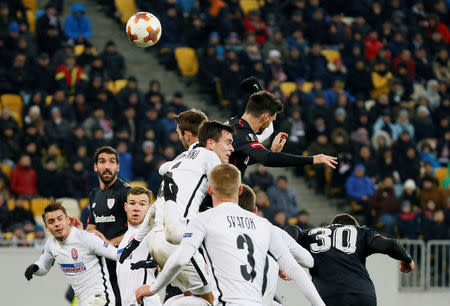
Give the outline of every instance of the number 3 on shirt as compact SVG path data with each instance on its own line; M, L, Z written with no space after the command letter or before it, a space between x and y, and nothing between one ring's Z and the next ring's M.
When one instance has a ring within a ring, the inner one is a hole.
M248 250L247 259L248 263L250 266L250 272L248 272L248 268L247 265L241 265L240 267L241 273L243 277L246 281L250 281L253 282L253 281L256 276L256 272L254 268L255 266L255 260L253 256L254 252L254 247L253 243L251 239L248 235L244 234L237 236L237 242L236 240L237 248L240 249L244 249L244 244L247 244L247 252Z
M356 227L350 226L343 226L335 229L334 233L332 233L332 230L328 228L317 228L309 231L308 235L315 235L316 240L317 242L310 245L311 252L316 253L320 253L329 250L332 246L341 251L348 254L352 254L356 251L357 231ZM346 237L344 238L344 233L346 233ZM345 246L344 244L344 240L345 238ZM334 237L329 237L332 235Z

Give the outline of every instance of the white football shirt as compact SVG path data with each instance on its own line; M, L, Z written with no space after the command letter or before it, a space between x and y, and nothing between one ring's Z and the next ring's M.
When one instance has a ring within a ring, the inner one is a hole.
M79 301L79 305L85 305L90 300L103 294L109 304L114 304L115 299L109 279L109 276L105 261L105 258L116 260L117 253L117 249L94 234L72 227L70 233L66 239L62 242L57 241L53 236L48 238L42 254L36 264L40 269L34 274L40 276L47 274L55 261L58 264L68 279Z

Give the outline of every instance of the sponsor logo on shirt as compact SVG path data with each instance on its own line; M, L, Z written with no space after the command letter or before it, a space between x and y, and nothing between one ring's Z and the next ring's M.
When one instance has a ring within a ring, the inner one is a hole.
M183 237L186 238L192 237L193 233L185 233Z
M86 268L83 262L79 262L81 263L67 264L60 264L61 270L65 273L78 273L86 270Z
M72 259L75 261L77 261L78 257L78 251L74 248L72 248L71 253Z
M256 136L252 133L250 133L246 136L246 140L250 142L256 142L258 141Z
M103 247L107 248L109 245L107 242L104 242Z
M105 223L116 222L116 219L114 215L106 216L96 216L95 214L95 222L98 223Z
M120 257L124 249L125 248L120 248L122 249L118 249L117 254L117 259L118 261ZM130 256L126 259L132 259L132 254L130 254Z
M113 209L111 208L113 207L115 203L115 199L113 198L111 199L107 199L107 205L109 209Z
M250 158L248 155L247 158L244 160L244 164L247 165L248 165L248 163Z

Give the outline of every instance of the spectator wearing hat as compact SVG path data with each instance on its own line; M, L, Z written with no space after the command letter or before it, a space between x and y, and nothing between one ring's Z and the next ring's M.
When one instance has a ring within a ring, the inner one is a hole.
M288 80L288 76L286 72L285 66L284 66L281 54L278 50L270 50L268 54L268 58L267 77L268 80L275 80L279 82L284 82Z
M281 211L285 213L285 220L296 216L298 209L297 203L295 195L293 191L287 187L287 178L284 176L279 176L276 180L276 185L271 186L267 191L267 195L269 199L270 205L270 211L269 216L265 216L270 219L275 218L276 213Z
M414 139L414 126L410 123L408 110L404 109L403 109L399 112L397 120L394 126L393 140L397 140L399 138L403 131L407 131L409 135L413 137Z
M395 137L395 127L393 123L391 121L391 116L390 112L386 109L385 109L382 114L378 117L373 126L373 134L375 134L379 131L385 131L392 139L394 135Z
M39 49L41 52L45 52L52 56L55 52L61 45L64 35L62 29L61 23L57 14L56 8L54 4L50 1L45 7L45 12L42 16L37 19L36 24L36 36Z
M92 29L91 24L89 19L86 15L86 11L84 6L80 3L76 3L72 5L71 15L67 17L64 23L65 33L66 37L78 43L84 43L89 40L92 34Z
M123 79L125 75L126 70L126 66L124 58L117 50L117 45L111 40L106 43L103 52L99 56L103 61L107 77L112 80Z
M224 58L224 49L222 45L221 44L221 38L219 33L217 32L211 32L209 35L208 45L214 46L216 49L216 55L219 59L223 60Z
M432 119L430 115L430 112L426 106L422 105L420 105L417 109L417 113L416 117L414 121L415 137L416 141L419 141L427 138L431 138L435 137L435 130L434 125Z
M369 216L370 211L368 201L370 197L374 194L375 190L375 186L369 177L365 173L365 169L364 165L360 164L356 164L354 168L353 174L347 179L346 184L346 194L349 199L354 201L358 204L363 206L366 216Z
M37 195L36 175L36 171L32 168L30 156L23 154L20 157L19 161L14 169L11 173L10 180L10 188L13 194L20 195Z
M245 17L243 22L245 26L246 30L245 36L246 35L250 33L254 33L256 37L256 41L261 47L265 43L269 35L268 30L264 22L260 16L260 14L259 10L255 9L254 9L246 16Z
M396 219L396 229L398 238L414 239L418 239L419 233L421 232L416 213L413 211L411 203L407 200L403 200L401 203L401 210Z

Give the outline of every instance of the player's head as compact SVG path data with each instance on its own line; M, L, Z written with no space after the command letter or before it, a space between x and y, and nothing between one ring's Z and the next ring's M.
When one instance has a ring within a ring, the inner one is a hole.
M114 181L117 177L119 169L119 163L118 152L113 148L109 146L103 146L96 150L94 157L94 169L97 173L99 178L104 184L108 184Z
M260 91L251 95L249 99L246 107L245 114L250 116L256 119L259 124L258 129L255 133L260 133L266 128L276 119L277 114L283 111L284 107L281 101L274 95L265 91Z
M198 140L198 133L201 123L207 120L207 117L202 111L193 109L182 112L174 118L177 124L177 132L180 140L183 144L186 149L188 149L190 145Z
M134 226L138 225L142 223L149 208L152 200L152 195L151 191L144 187L140 186L137 186L130 189L127 194L127 200L125 204L125 209L127 216L127 220L129 224Z
M234 129L230 126L221 123L217 121L206 121L202 123L199 129L198 138L200 146L201 146L216 153L220 159L222 163L228 163L230 155L234 150L232 145L233 139Z
M238 204L240 207L250 212L257 213L256 200L256 196L254 192L251 187L245 184L242 184L242 193L239 195Z
M356 219L352 216L351 215L346 213L335 215L330 224L334 224L351 225L358 225L358 223Z
M64 241L70 233L70 220L67 215L66 210L60 201L55 201L57 202L52 201L49 205L46 206L42 215L43 220L46 228L58 241Z
M238 198L242 191L241 178L241 174L239 170L233 165L229 164L222 164L215 167L211 172L209 180L211 185L207 188L209 193L212 197L213 201L213 206L216 206L222 202L229 201L236 203L238 202Z

